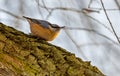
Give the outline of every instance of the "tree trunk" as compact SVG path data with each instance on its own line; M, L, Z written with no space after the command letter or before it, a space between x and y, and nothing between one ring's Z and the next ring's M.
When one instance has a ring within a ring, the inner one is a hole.
M90 62L84 61L83 61L79 58L75 57L75 55L71 53L66 51L66 50L51 44L43 40L30 35L27 35L21 32L16 30L13 28L0 23L0 76L104 76L96 67L91 65Z

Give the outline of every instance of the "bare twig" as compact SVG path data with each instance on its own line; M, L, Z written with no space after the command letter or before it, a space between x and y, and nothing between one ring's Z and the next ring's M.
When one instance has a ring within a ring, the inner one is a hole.
M106 10L104 6L104 4L102 0L100 0L104 11L107 19L108 20L113 32L116 38L120 45L120 41L119 38L116 33L114 28L107 14Z
M81 10L87 14L88 13L100 13L100 11L95 9L88 8L84 8Z
M72 11L82 13L82 11L80 10L74 9L76 8L70 8L60 7L50 8L52 7L47 7L47 9L52 10L59 10ZM45 6L39 5L41 8L45 8Z
M75 30L81 30L89 32L93 32L94 33L107 39L114 43L114 44L119 45L118 43L117 43L113 40L105 35L104 35L93 29L85 28L75 27L77 28L73 27L66 27L63 29Z
M16 15L12 13L0 8L0 11L4 12L18 19L22 19L23 21L23 18Z
M120 12L120 5L118 1L119 0L115 0L116 5L118 6L119 12ZM119 14L120 14L120 13L119 13Z
M108 45L112 45L112 44L104 42L96 43L92 43L94 42L90 43L81 44L80 47L91 46L99 46Z
M44 18L41 11L39 7L40 5L39 0L35 0L38 7L38 11L40 14L43 20L43 18Z
M90 0L89 5L88 3L88 8L90 8L90 6L93 0Z
M48 15L46 16L45 20L49 20L47 19L52 15L53 11L54 10L50 10Z
M44 1L45 0L42 0L43 5L48 12L49 12L49 10L46 5Z
M120 11L120 5L118 1L116 0L115 1L115 2L119 9Z
M24 0L20 0L19 3L21 5L18 6L19 14L23 15L24 13L24 5L23 7L24 3ZM21 19L16 19L15 17L14 22L16 28L20 28L22 26L18 26L21 24L19 20Z
M112 8L114 9L106 9L106 11L119 11L120 9ZM100 11L101 10L105 10L101 8L95 8L91 7L91 9L94 9L95 11L95 9Z
M112 33L113 33L111 29L104 24L98 20L84 13L83 12L84 15L95 21L100 24Z
M44 1L45 0L42 0L42 3L45 8L48 12L48 14L45 19L46 20L50 17L53 11L48 9Z
M65 32L67 35L69 37L76 47L78 51L79 51L83 54L80 54L86 59L88 59L82 51L80 51L80 46L78 46L74 39L73 39L67 30L65 30Z

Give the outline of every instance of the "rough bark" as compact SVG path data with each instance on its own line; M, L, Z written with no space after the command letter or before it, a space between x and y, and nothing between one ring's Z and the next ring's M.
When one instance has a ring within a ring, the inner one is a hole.
M68 52L64 49L57 46L51 44L41 39L39 39L30 35L28 35L16 30L13 28L0 23L0 76L104 76L97 68L97 67L91 65L89 61L83 61L79 58L75 57L75 55L69 52Z

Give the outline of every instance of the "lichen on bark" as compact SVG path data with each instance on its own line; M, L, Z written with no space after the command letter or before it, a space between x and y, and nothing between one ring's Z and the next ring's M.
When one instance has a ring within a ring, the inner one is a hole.
M84 61L79 58L75 57L75 55L69 52L62 48L51 44L43 40L30 35L25 34L13 28L0 23L0 75L7 76L104 76L97 68L97 67L91 65L89 61Z

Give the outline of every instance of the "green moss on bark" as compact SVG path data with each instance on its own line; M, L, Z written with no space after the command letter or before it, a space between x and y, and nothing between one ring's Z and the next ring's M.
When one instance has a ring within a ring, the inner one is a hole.
M91 65L90 62L86 62L81 60L80 58L76 58L74 54L71 53L66 51L66 50L51 44L41 39L39 39L30 35L27 35L19 31L18 31L11 27L7 26L3 25L5 24L0 23L0 59L1 65L5 67L1 67L0 65L0 68L4 69L5 72L0 73L1 74L7 73L11 75L18 76L55 76L104 76L96 67ZM7 67L7 71L6 69Z

